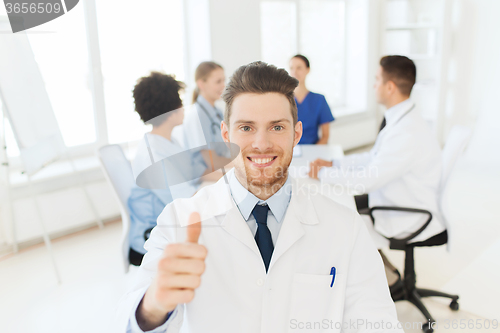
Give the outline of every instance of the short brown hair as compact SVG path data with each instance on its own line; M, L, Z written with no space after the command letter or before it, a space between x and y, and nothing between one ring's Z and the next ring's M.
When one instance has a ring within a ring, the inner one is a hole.
M298 120L297 108L294 97L294 91L298 84L298 80L290 76L287 71L281 68L279 70L275 65L270 65L264 62L258 61L240 67L235 71L224 91L222 98L226 104L224 116L224 121L229 127L229 120L231 113L232 103L237 96L244 93L254 93L258 94L273 93L280 93L289 100L294 126Z
M401 94L409 96L416 81L416 66L412 60L404 56L394 55L382 57L380 61L380 65L383 70L383 74L384 82L393 81L401 93Z

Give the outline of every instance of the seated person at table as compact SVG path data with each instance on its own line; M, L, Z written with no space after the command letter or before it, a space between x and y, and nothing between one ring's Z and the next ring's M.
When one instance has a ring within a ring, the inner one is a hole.
M295 100L298 110L298 119L303 123L303 136L298 144L327 144L329 136L329 128L330 122L334 121L334 118L324 96L310 91L306 88L306 78L310 70L310 64L308 59L302 55L295 55L290 61L290 75L298 80L299 84L294 92ZM321 129L321 139L318 135L318 129Z
M184 87L183 83L175 80L174 76L164 74L157 72L152 72L149 76L140 78L133 91L133 95L135 103L135 109L144 123L152 124L152 129L139 144L136 156L132 164L135 178L151 164L151 158L155 161L160 161L169 156L182 152L183 148L171 137L172 129L183 123L184 111L179 93ZM129 238L130 247L129 254L129 262L134 265L140 265L143 256L146 252L144 248L144 242L148 239L150 230L155 226L157 218L165 206L174 199L170 189L154 189L144 188L134 185L128 203L131 219ZM203 179L215 181L222 175L220 171L208 174L205 164L188 160L179 167L186 181L201 177L205 174ZM198 184L193 182L182 184L182 192L181 196L190 197L196 192Z
M356 197L356 204L359 212L367 214L367 207L382 206L395 206L429 210L433 215L433 219L424 231L410 241L423 241L443 232L445 228L438 215L438 193L441 171L441 150L438 142L428 125L416 108L415 103L410 100L410 94L416 78L416 68L412 60L402 56L386 56L381 59L376 79L375 88L378 102L387 108L376 142L370 152L347 156L341 160L327 161L319 159L311 163L310 174L311 178L318 178L323 182L342 184L358 191L362 190L364 194ZM365 215L365 220L374 240L379 248L388 247L388 241L385 237L403 238L420 229L427 219L426 215L413 213L389 211L374 211L375 224ZM390 286L398 282L399 273L392 268L386 271Z

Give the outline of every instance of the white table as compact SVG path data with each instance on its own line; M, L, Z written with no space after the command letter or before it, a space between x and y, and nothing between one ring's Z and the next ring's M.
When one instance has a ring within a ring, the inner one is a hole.
M314 192L319 192L335 201L340 203L352 209L356 209L353 193L343 186L323 183L323 184L319 181L308 177L309 167L309 163L319 158L326 160L331 160L341 158L344 156L343 150L341 146L337 144L333 144L329 145L298 145L299 149L295 149L291 164L289 170L289 174L299 180L299 186L307 186Z
M335 159L342 158L344 155L342 147L338 144L324 145L297 145L294 151L294 156L292 160L291 166L297 167L298 166L309 166L309 163L313 161L318 158L321 158L325 160L331 160Z

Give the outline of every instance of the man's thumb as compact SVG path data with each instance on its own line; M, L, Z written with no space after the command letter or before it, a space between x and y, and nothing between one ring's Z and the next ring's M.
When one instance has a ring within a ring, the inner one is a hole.
M198 240L201 233L201 219L199 213L195 212L193 212L189 217L187 229L187 242L194 243L198 243Z

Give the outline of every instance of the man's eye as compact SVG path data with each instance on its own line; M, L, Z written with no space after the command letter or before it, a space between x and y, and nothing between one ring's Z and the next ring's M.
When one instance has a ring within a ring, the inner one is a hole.
M281 131L283 128L283 126L279 125L277 125L272 128L276 131Z
M242 125L241 130L246 131L250 131L251 130L250 126L243 126Z

